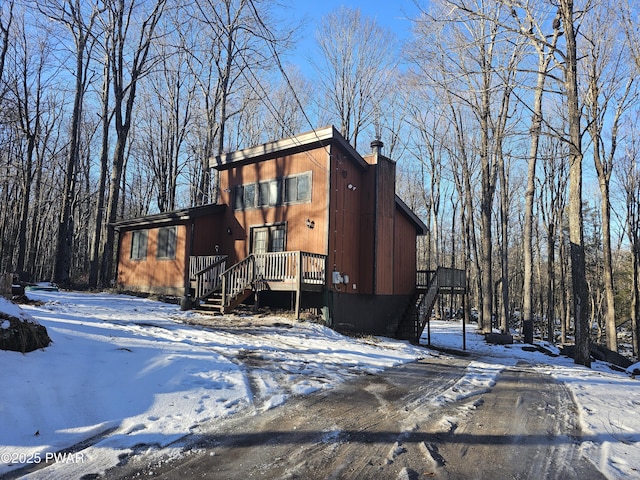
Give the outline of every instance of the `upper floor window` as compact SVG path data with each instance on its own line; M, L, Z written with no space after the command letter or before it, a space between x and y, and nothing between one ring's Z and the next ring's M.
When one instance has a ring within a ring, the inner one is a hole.
M271 180L273 181L261 182L259 184L259 189L258 206L277 206L282 204L282 180Z
M311 195L310 175L300 175L298 176L289 177L285 179L285 193L286 203L292 203L310 201Z
M305 172L305 173L262 182L236 186L234 190L234 210L241 210L262 207L269 207L299 203L311 202L311 172Z
M134 260L141 260L147 258L147 248L148 230L137 230L132 232L132 236L131 251L130 258Z
M175 259L176 249L177 230L175 226L169 227L161 227L158 232L157 251L156 258Z

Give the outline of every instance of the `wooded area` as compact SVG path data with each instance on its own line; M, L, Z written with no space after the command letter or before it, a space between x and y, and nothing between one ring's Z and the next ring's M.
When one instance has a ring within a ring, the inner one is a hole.
M466 269L481 330L519 328L528 342L537 334L557 343L576 336L576 362L589 365L589 339L618 350L616 331L621 326L632 332L635 356L640 332L639 270L640 260L640 156L638 74L640 67L639 9L633 0L437 0L421 2L421 13L407 22L408 38L403 40L357 10L342 8L310 23L316 27L315 49L310 61L291 56L303 34L302 25L292 24L292 9L267 0L51 0L45 1L1 0L0 17L0 272L20 272L25 279L96 288L112 286L116 237L112 224L120 219L216 202L216 180L206 167L210 157L333 123L357 149L378 137L385 143L385 155L398 161L397 192L431 229L421 246L421 270L443 266Z

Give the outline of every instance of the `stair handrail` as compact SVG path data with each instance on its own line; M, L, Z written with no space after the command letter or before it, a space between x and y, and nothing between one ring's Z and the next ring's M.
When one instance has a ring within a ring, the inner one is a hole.
M420 303L418 306L416 313L416 329L415 336L416 334L415 342L419 343L421 337L427 322L427 316L430 315L438 293L439 287L439 278L438 271L440 267L439 266L437 271L432 271L431 277L428 282L427 293L423 295Z
M226 261L228 257L226 255L221 257L210 265L196 272L194 275L196 281L195 294L195 299L198 300L205 298L217 290L221 287L221 272L226 269Z
M438 267L435 271L431 271L431 276L428 282L426 294L422 298L420 304L417 309L415 322L416 328L416 335L415 342L419 342L428 320L430 314L441 288L458 289L464 291L466 287L466 271L461 269L457 269L446 267Z
M249 256L228 268L221 273L221 277L222 307L229 306L235 297L248 288L251 287L256 278L255 257L251 253Z

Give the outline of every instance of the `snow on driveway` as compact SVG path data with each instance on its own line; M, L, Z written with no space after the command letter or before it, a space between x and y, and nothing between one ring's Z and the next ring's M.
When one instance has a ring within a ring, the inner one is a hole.
M609 479L640 479L640 380L630 373L640 369L640 363L634 364L624 373L614 370L606 363L593 360L591 369L574 364L572 359L560 356L558 348L545 342L535 342L550 354L530 350L526 345L488 345L483 337L467 327L466 348L474 357L467 370L467 374L447 392L433 401L438 405L476 395L491 387L495 378L502 368L515 365L522 361L533 365L536 370L564 383L572 393L578 408L578 423L586 440L581 445L583 454ZM461 322L456 321L448 322L434 321L431 328L431 345L442 348L462 350ZM426 334L421 343L427 344Z
M0 351L3 385L0 395L0 477L30 463L46 464L47 468L29 474L27 478L78 478L90 474L100 474L126 456L151 449L181 455L178 440L191 433L215 427L215 422L235 414L252 414L281 404L293 396L328 388L362 373L376 373L388 367L430 355L427 351L402 342L378 337L358 339L343 336L319 324L297 322L289 318L230 317L228 325L209 328L188 324L202 317L196 312L180 312L176 306L130 296L68 292L28 292L30 298L44 302L41 306L24 306L23 310L45 326L54 343L44 350L25 354ZM445 394L430 400L434 408L487 391L502 369L523 360L568 385L578 404L581 426L591 441L583 443L584 454L609 478L640 478L640 383L628 374L612 371L602 362L595 362L591 370L574 365L572 360L524 350L521 346L489 346L480 335L467 331L467 349L474 356L465 376ZM459 322L431 322L432 345L461 349L461 326ZM16 308L0 298L0 312Z
M185 324L200 314L192 312L180 312L176 306L130 296L63 292L27 292L30 298L44 302L43 306L24 306L23 310L46 327L54 343L45 349L27 354L0 351L3 385L0 395L0 475L32 463L47 463L47 470L30 474L29 478L50 478L54 469L56 478L78 478L84 474L99 473L118 463L120 456L144 447L162 448L216 420L255 408L266 409L283 403L288 397L326 388L362 372L376 373L387 367L425 356L426 351L402 342L372 338L361 340L346 337L318 324L298 322L287 318L272 319L269 327L212 330ZM61 460L52 454L90 439L91 446ZM248 371L242 362L250 357L265 366ZM15 315L16 306L0 299L0 309ZM235 324L248 324L245 319L236 319Z

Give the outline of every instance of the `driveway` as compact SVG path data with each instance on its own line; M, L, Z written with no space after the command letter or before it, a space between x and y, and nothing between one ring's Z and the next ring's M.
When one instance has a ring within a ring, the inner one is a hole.
M175 459L151 460L141 453L123 461L123 465L107 472L106 479L154 478L171 479L313 479L491 479L520 478L595 479L604 478L594 466L580 454L580 433L575 422L575 405L568 390L548 376L539 373L526 363L507 368L497 377L495 385L486 392L440 406L432 400L451 388L462 378L469 361L455 357L435 357L389 369L378 375L366 375L332 389L293 399L282 406L264 412L232 418L212 426L210 432L189 438L187 453Z

